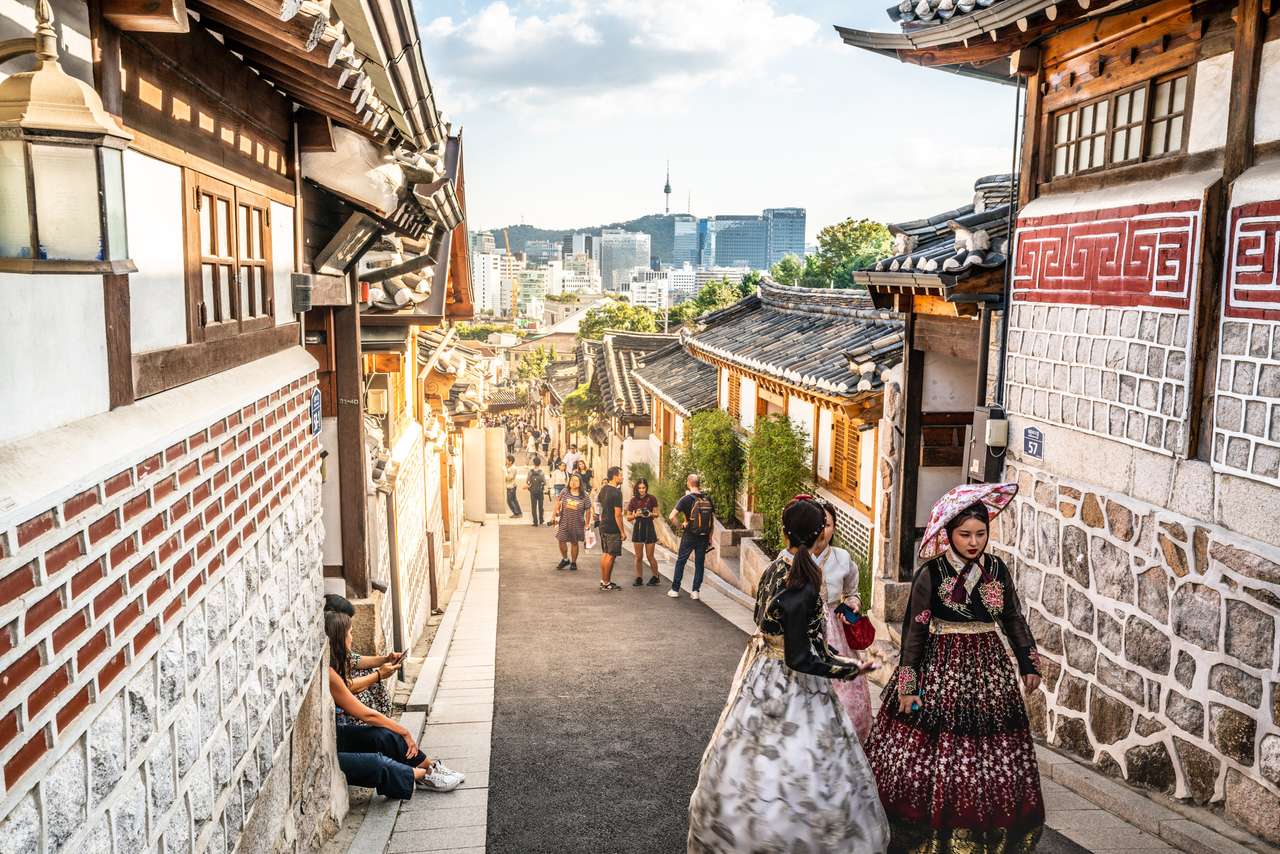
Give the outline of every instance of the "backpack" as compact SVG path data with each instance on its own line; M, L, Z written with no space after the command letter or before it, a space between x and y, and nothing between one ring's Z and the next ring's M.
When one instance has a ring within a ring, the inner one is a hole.
M704 537L710 537L713 531L714 521L714 506L709 496L699 493L695 495L693 504L687 516L686 534Z
M531 493L536 494L542 493L545 489L545 476L541 469L537 468L530 471L526 482Z

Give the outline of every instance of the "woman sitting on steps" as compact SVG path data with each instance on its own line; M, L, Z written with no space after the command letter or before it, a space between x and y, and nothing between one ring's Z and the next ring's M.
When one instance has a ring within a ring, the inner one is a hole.
M329 644L329 688L341 722L343 713L359 723L337 723L336 740L339 765L350 784L373 788L386 797L405 800L411 797L415 787L428 791L447 792L457 788L465 779L463 775L428 757L420 751L413 734L403 725L360 702L350 688L351 651L351 618L345 613L329 609L324 615L325 629Z

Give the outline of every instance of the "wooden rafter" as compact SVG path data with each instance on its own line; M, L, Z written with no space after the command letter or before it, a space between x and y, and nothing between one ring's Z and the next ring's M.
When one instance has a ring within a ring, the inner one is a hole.
M101 7L101 16L122 31L180 33L189 32L189 18L184 0L103 0Z
M242 0L192 0L191 7L204 16L238 33L251 36L273 47L327 68L335 65L346 42L341 30L318 15L299 14L284 22Z

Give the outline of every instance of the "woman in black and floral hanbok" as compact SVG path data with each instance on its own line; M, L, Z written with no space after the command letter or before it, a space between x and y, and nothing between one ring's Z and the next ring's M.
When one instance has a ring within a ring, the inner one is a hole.
M836 655L827 644L822 572L808 553L826 524L824 511L812 501L800 497L783 512L783 525L790 547L764 573L758 585L755 621L758 626L735 674L728 701L702 759L698 782L690 800L688 847L689 854L884 854L889 831L874 780L850 719L832 689L832 680L850 680L873 668Z
M986 550L989 522L1016 495L1016 484L974 484L954 488L935 507L920 555L930 560L917 571L903 628L900 666L883 693L882 705L866 749L892 830L891 854L1025 854L1034 850L1044 824L1044 809L1036 758L1017 675L1032 691L1039 685L1038 656L1007 566ZM1018 662L1016 675L999 632L1003 630Z

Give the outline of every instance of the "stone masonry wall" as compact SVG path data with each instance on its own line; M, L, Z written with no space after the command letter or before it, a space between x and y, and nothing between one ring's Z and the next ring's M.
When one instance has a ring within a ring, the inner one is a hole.
M107 854L314 850L334 819L332 705L321 677L323 637L317 612L322 584L319 447L309 430L308 401L316 375L300 368L278 388L243 406L233 401L192 433L140 448L115 474L69 495L51 496L46 506L0 530L0 759L4 771L0 807L0 853L80 851ZM104 463L86 458L86 471Z
M1024 413L1038 419L1168 453L1185 452L1190 317L1187 310L1146 307L1129 308L1022 303L1014 306L1010 313L1007 404L1009 411Z
M1262 320L1231 320L1223 318L1215 410L1213 460L1215 468L1280 486L1280 323Z
M1277 620L1280 616L1280 550L1126 496L1097 489L1086 482L1054 476L1023 460L1006 466L1006 477L1020 484L1018 499L997 521L995 533L1012 567L1044 665L1044 686L1027 699L1034 732L1052 743L1134 783L1200 802L1223 802L1229 817L1273 841L1280 841L1280 689L1277 685Z

